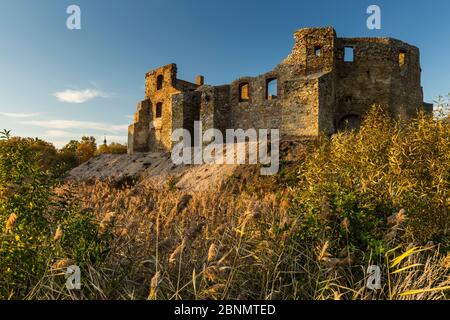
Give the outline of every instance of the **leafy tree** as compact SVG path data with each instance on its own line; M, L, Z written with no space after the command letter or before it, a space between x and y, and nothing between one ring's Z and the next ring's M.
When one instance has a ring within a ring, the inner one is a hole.
M69 150L59 150L57 156L59 161L58 164L57 171L63 174L76 167L80 164L78 156L76 153Z
M123 144L113 142L108 146L110 151L110 153L115 154L126 154L127 152L127 146Z
M76 153L77 148L79 144L79 141L75 140L72 140L62 148L61 151L71 151L75 153Z
M104 144L103 144L98 147L97 154L105 154L110 153L110 151L108 145Z
M77 147L76 151L78 158L79 156L80 163L82 163L86 162L94 156L97 150L96 142L95 138L91 136L91 137L84 136L78 144Z
M0 140L3 144L3 147L20 148L22 153L30 162L34 161L44 173L51 178L58 178L65 174L66 172L79 164L78 159L75 152L67 151L58 151L54 146L54 145L45 141L35 138L7 137L9 138Z
M53 171L59 160L58 157L58 153L56 149L53 144L47 142L39 139L28 139L29 148L32 152L36 154L37 162L41 166L42 170L49 172L49 173Z
M100 146L99 147L97 151L97 154L104 154L108 153L113 154L126 154L127 152L127 146L119 143L114 143L114 142L108 145L103 144Z

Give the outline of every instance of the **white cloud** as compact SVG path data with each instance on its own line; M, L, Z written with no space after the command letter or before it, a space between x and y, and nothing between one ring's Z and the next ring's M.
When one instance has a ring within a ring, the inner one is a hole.
M68 89L63 91L57 92L53 94L59 101L69 103L76 103L78 104L83 103L98 97L102 97L104 98L108 97L108 95L98 90L94 89L76 90Z
M40 113L14 113L0 112L0 115L7 117L14 118L26 118L35 117L40 115Z
M65 129L82 129L95 130L113 133L126 132L128 128L128 124L119 125L115 125L106 123L94 122L85 121L65 120L49 120L47 121L34 120L30 121L23 121L22 124L34 126L51 129L54 129L54 131Z

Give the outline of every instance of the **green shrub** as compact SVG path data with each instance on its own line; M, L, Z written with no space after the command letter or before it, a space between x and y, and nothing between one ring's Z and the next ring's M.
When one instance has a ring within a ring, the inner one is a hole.
M299 186L291 213L299 216L303 225L297 237L302 240L315 241L331 240L331 249L336 253L345 248L354 251L381 254L387 251L395 241L419 243L434 241L448 245L450 218L450 123L443 121L436 121L430 116L420 113L418 118L408 123L402 123L392 120L382 108L374 107L363 123L360 131L339 133L330 138L323 137L315 143L299 170ZM402 209L406 214L406 220L394 230L388 223L388 218ZM385 236L392 230L392 237Z
M81 267L86 263L92 264L101 262L102 256L107 248L107 241L98 234L98 227L89 212L81 214L76 204L69 201L67 197L55 195L52 191L55 183L51 172L44 169L48 164L42 162L43 158L41 152L36 152L36 143L40 151L43 143L32 139L12 138L0 141L0 283L0 298L23 298L49 271L51 264L60 259L69 259ZM61 238L55 240L55 233L59 224ZM54 154L51 148L46 145L46 150Z
M99 146L99 147L97 150L97 154L126 154L127 152L127 146L122 144L113 142L114 143L112 143L108 145L104 144Z

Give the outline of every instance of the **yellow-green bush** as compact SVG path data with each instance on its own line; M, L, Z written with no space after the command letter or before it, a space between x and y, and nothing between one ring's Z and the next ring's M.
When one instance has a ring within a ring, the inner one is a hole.
M54 156L57 152L47 144L37 140L31 139L8 138L0 141L0 299L15 298L24 298L50 271L52 264L62 259L66 259L81 267L87 264L91 265L100 262L106 248L106 242L98 233L98 225L94 223L92 215L88 212L81 213L76 205L70 198L58 197L53 191L54 182L52 171L46 169L49 165L47 156ZM42 154L42 150L48 151Z
M392 120L382 108L375 106L363 123L360 131L339 133L330 138L322 138L314 144L299 170L299 184L292 213L300 216L304 227L299 235L300 239L306 240L331 239L336 251L348 245L351 249L379 253L383 253L396 241L425 243L429 241L439 242L448 248L449 244L450 210L450 126L448 122L437 121L422 113L413 121L405 123ZM384 236L390 227L388 218L401 211L404 221L389 237Z
M113 142L114 143L112 143L108 145L102 144L104 145L100 145L97 151L97 154L126 154L127 152L127 146L122 144Z

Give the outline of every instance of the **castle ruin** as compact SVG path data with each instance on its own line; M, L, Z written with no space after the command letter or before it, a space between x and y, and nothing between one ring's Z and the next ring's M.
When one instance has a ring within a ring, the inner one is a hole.
M292 53L271 71L256 77L242 77L227 85L212 86L204 84L204 76L197 76L194 84L177 78L177 68L175 63L160 67L146 74L145 87L145 99L139 103L133 124L129 126L128 139L128 153L171 150L172 146L171 135L174 129L183 128L189 130L193 136L194 121L201 121L203 131L213 128L223 131L227 129L279 129L282 139L316 137L321 133L329 135L348 127L357 129L365 115L373 104L384 105L394 117L401 119L412 119L420 108L432 112L432 105L423 102L419 48L393 38L337 38L334 28L305 28L295 32L295 42Z

